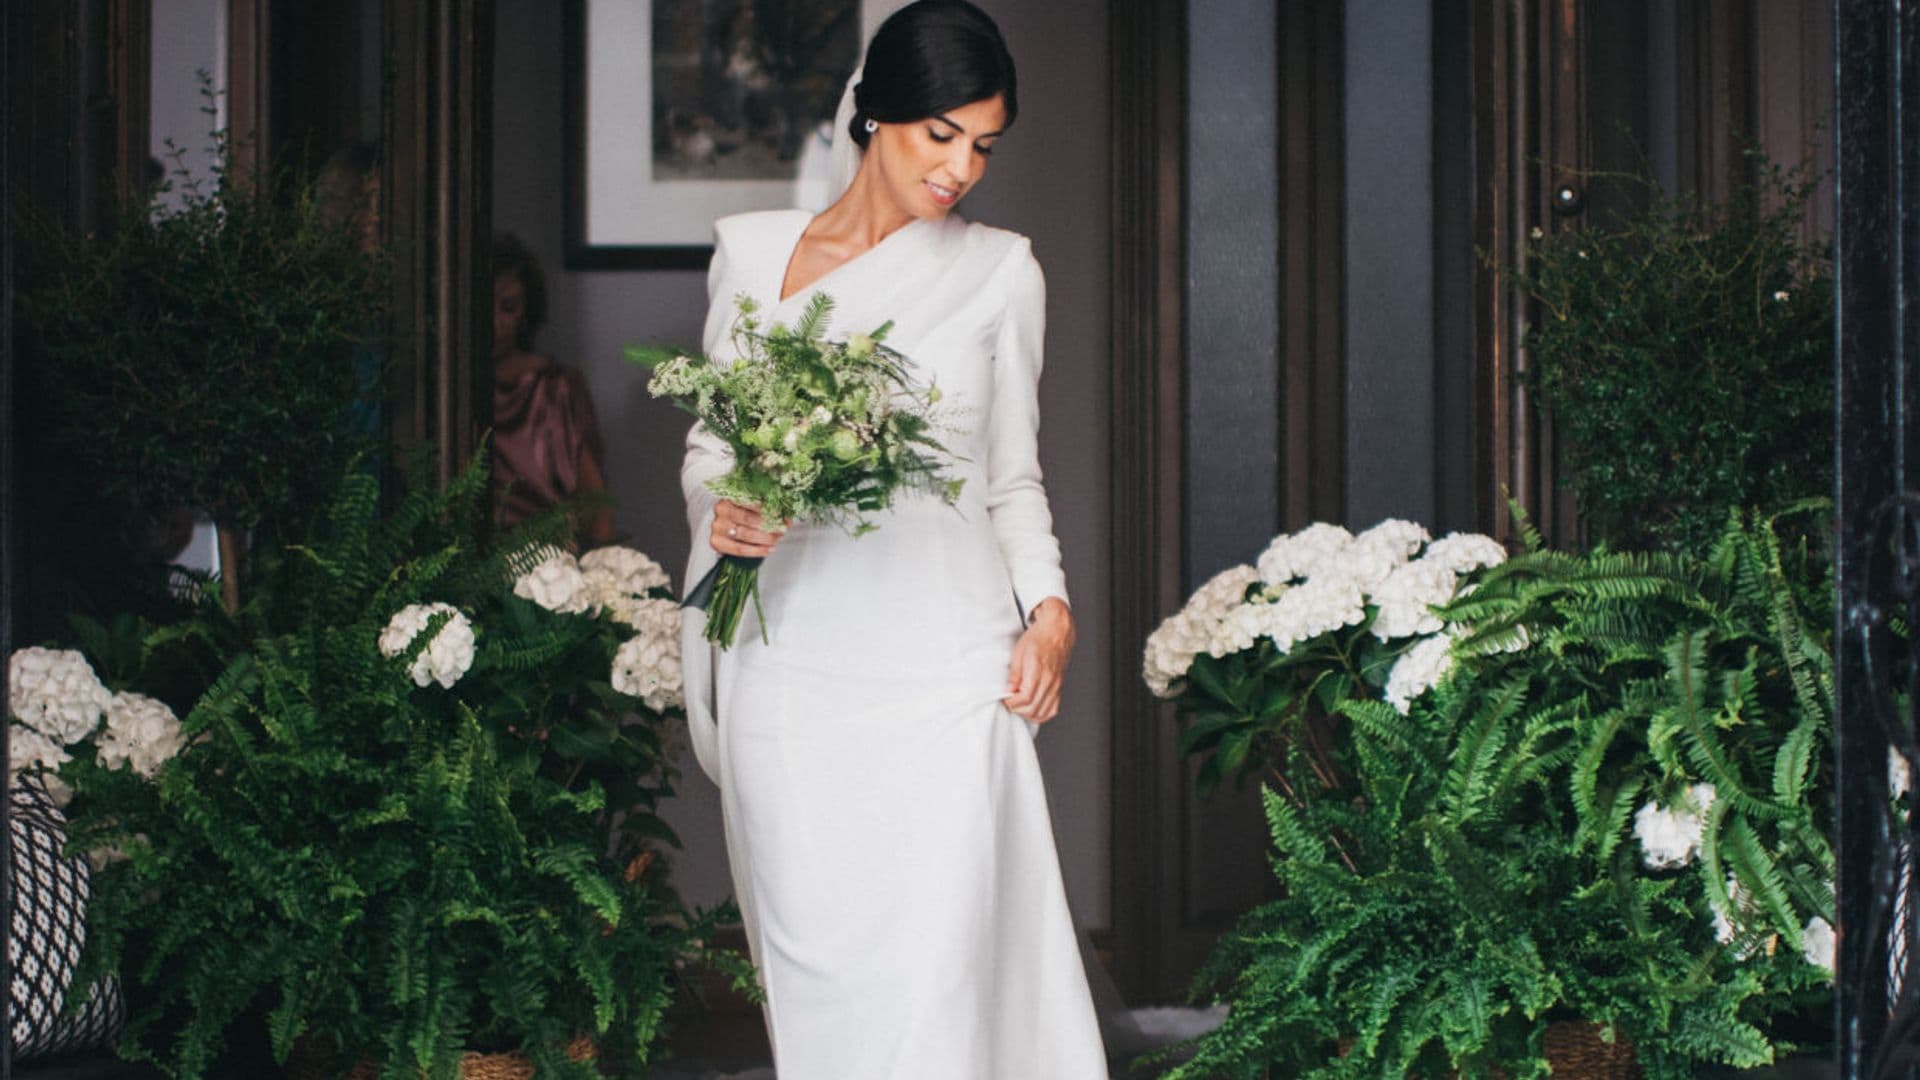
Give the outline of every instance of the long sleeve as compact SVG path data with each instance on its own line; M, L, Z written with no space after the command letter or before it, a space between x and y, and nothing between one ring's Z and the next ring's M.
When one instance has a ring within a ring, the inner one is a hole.
M689 560L683 587L690 590L720 558L709 542L712 518L719 500L707 485L709 481L726 473L734 465L730 448L697 421L691 426L685 441L686 451L680 473L691 541ZM701 344L705 355L712 358L726 342L733 311L730 299L717 296L728 269L729 230L726 221L716 223L716 244L708 275L709 310Z
M1005 313L996 340L989 438L987 506L995 536L1023 614L1028 614L1048 596L1068 600L1059 544L1053 532L1052 519L1038 458L1039 403L1038 386L1042 369L1045 320L1045 281L1026 239L1021 239L1001 272L1008 277Z
M731 449L696 420L687 434L681 477L691 541L686 572L682 585L684 596L720 561L709 540L712 520L719 499L708 487L707 482L732 468ZM724 784L724 772L715 709L713 678L716 651L704 638L705 615L695 610L683 613L681 638L684 700L691 746L702 769L716 784ZM726 340L726 328L731 325L731 304L721 302L718 294L727 275L729 222L716 222L716 242L708 279L709 310L701 348L711 358Z

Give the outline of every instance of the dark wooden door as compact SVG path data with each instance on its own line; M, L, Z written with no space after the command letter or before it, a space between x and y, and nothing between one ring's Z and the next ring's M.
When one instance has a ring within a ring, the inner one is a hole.
M1257 785L1202 796L1195 791L1193 768L1176 753L1177 724L1171 710L1148 695L1138 673L1144 638L1206 577L1233 562L1250 561L1275 531L1342 517L1344 497L1340 266L1341 134L1340 0L1210 11L1175 0L1115 0L1112 17L1114 214L1112 427L1113 435L1113 948L1117 980L1133 1002L1178 1000L1221 933L1273 892ZM1190 48L1216 55L1228 27L1243 34L1230 72L1195 80ZM1239 83L1230 115L1198 112L1231 85Z

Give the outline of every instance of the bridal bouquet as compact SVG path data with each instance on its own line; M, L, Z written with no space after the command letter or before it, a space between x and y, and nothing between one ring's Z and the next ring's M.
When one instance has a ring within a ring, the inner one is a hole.
M771 531L792 520L838 525L856 536L876 528L867 515L888 508L901 491L925 491L952 505L964 482L943 473L942 446L932 435L939 389L910 379L907 359L884 343L891 321L868 333L830 341L824 335L834 301L817 293L793 326L763 325L755 301L742 294L731 335L739 358L731 363L638 346L627 347L626 357L653 370L648 390L693 414L732 450L734 466L708 485L720 497L759 508ZM727 556L689 593L687 605L707 608L706 638L724 648L731 645L747 601L760 611L757 581L760 559Z

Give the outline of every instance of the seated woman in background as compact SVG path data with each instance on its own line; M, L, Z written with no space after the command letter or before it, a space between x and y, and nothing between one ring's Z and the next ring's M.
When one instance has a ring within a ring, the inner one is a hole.
M611 512L604 499L603 446L587 384L579 370L533 351L533 340L546 318L546 287L538 263L524 245L510 233L494 237L492 262L494 283L492 474L497 522L508 528L577 496L590 496L574 517L576 537L584 547L602 545L612 538Z

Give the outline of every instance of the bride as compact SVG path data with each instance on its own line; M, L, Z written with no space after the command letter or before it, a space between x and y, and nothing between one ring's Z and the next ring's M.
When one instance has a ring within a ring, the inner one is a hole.
M736 295L755 297L767 322L791 323L817 292L835 300L833 337L894 322L888 341L912 361L914 380L940 386L947 429L938 433L965 483L957 509L930 497L906 496L859 540L831 527L770 530L755 508L717 499L705 485L730 467L725 445L696 425L681 474L696 545L685 581L699 580L720 554L763 558L764 633L749 610L732 649L714 654L691 610L685 631L691 727L701 763L721 786L732 876L766 999L765 1009L780 1080L1092 1080L1108 1076L1101 1038L1066 902L1032 732L1055 716L1075 631L1037 455L1037 389L1042 357L1045 282L1026 237L962 220L951 212L980 180L1018 109L1014 65L995 23L966 0L919 0L890 16L871 41L843 135L860 148L857 169L841 198L816 217L802 211L753 212L717 221L704 341L709 357L728 358Z

